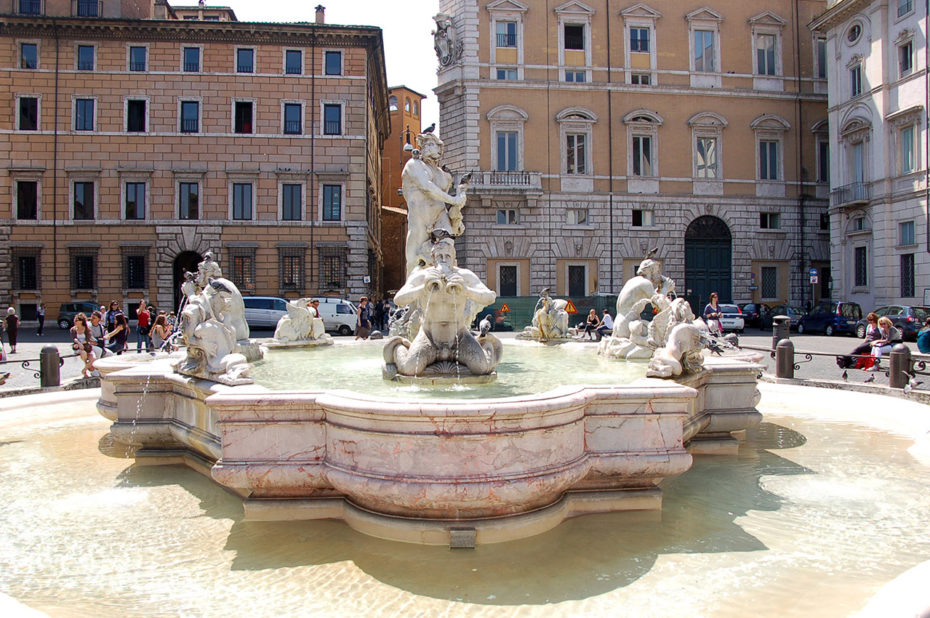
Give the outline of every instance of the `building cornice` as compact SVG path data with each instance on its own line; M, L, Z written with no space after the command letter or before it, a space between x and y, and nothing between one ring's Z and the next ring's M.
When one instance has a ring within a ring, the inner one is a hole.
M808 24L810 30L825 33L829 29L849 19L855 14L860 12L871 4L875 0L841 0L817 17Z
M345 26L326 24L292 23L208 22L202 21L57 18L38 17L4 16L0 22L0 34L19 36L39 36L81 39L91 38L104 39L124 39L156 41L247 42L251 44L288 45L306 45L309 38L318 46L348 47L359 46L372 48L381 45L381 28L369 26Z

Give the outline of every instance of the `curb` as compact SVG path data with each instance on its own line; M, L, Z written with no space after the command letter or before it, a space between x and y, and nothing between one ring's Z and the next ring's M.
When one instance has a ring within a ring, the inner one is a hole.
M894 397L923 404L930 405L930 391L916 390L906 393L901 389L894 389L888 386L858 383L852 383L828 380L790 378L779 378L765 373L759 377L759 381L775 384L816 387L828 389L867 393Z

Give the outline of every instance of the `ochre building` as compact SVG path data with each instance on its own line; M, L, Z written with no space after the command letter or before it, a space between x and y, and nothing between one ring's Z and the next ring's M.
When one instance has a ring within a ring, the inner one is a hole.
M178 306L179 279L210 250L245 295L354 297L379 292L383 254L380 241L381 147L390 131L381 29L326 24L321 10L315 23L242 23L228 7L172 7L162 0L143 2L84 2L80 0L0 0L0 90L5 101L0 117L0 263L0 303L14 305L27 320L43 301L52 320L61 301L86 300L102 304L115 299L130 307L143 297L163 310Z
M531 295L547 287L563 298L618 291L651 249L698 312L714 290L726 302L802 303L829 294L829 158L826 98L826 67L807 24L827 7L825 1L781 0L735 2L576 0L440 0L436 44L441 61L437 89L447 164L458 173L473 171L464 235L459 241L459 262L477 272L501 295ZM811 286L809 270L817 272L817 283Z

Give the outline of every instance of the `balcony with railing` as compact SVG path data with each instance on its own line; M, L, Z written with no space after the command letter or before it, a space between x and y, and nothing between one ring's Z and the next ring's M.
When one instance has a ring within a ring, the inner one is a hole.
M284 134L301 134L302 124L300 120L287 120L284 124Z
M832 190L830 196L830 202L831 206L847 206L857 204L868 203L871 198L871 189L869 184L865 182L857 182L842 186Z
M17 0L15 5L20 15L40 15L44 14L42 3L42 0Z
M199 123L198 119L183 119L181 125L181 132L186 133L195 133L199 132Z
M497 33L497 48L511 48L516 47L516 33Z
M81 17L98 17L102 16L102 0L73 0L72 7L72 16Z
M498 197L509 197L527 200L528 204L532 206L537 198L542 195L541 172L531 171L477 171L472 173L469 186L469 193L485 201Z

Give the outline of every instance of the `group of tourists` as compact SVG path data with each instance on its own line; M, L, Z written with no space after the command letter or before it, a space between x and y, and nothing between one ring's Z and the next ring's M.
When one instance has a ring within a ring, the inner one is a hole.
M130 324L127 317L120 308L119 302L114 300L108 306L102 306L88 317L85 313L78 313L74 318L74 325L70 330L72 341L72 349L78 353L84 363L83 376L88 377L94 370L93 364L96 359L114 354L118 355L129 349ZM136 344L136 352L151 352L167 348L170 335L177 327L175 313L155 312L155 308L150 306L142 299L137 309Z

